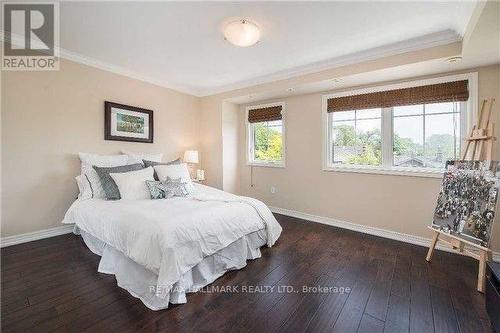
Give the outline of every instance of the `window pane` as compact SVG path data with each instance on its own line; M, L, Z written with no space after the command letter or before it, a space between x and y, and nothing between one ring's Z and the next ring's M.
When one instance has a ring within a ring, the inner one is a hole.
M358 154L355 149L356 144L355 123L354 121L343 121L334 123L332 127L332 138L333 142L332 151L332 161L336 164L340 163L344 163L354 155Z
M399 116L418 115L422 115L423 113L423 105L410 105L406 106L397 106L393 108L393 114L395 117Z
M381 116L381 109L379 108L375 108L377 109L371 109L357 110L356 113L356 117L357 119L376 118L380 118Z
M339 112L332 112L332 119L333 121L348 120L354 120L355 118L355 112L353 111L341 111Z
M393 137L393 166L414 167L424 167L423 152L423 116L407 116L405 117L395 117L393 120L393 126L394 130Z
M425 104L425 116L402 116L393 118L393 126L394 130L393 137L393 165L397 166L412 167L437 168L443 168L445 160L458 158L460 151L460 113L447 113L453 112L454 108L453 103Z
M364 113L365 117L370 114L370 118L377 117L376 119L357 119L350 121L332 121L332 160L334 164L367 165L381 165L381 120L380 115L381 109L376 110L356 111L356 118L360 113Z
M454 114L432 114L425 117L425 138L424 155L426 163L428 167L443 168L446 160L457 159L460 154L460 115L456 113Z
M277 121L257 123L253 124L254 146L254 150L253 157L255 161L260 161L264 162L269 161L282 161L282 148L283 144L282 137L282 120Z
M458 107L454 108L454 103L450 102L451 103L440 103L426 104L425 107L425 113L428 114L439 113L458 112Z

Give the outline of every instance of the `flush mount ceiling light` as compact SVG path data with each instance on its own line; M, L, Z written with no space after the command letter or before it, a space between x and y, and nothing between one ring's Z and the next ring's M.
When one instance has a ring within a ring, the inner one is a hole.
M462 57L460 56L456 56L452 57L445 60L449 63L452 63L457 62L462 60Z
M254 23L244 19L236 21L230 22L224 29L224 36L227 41L234 45L241 47L247 47L255 44L259 41L260 37L260 31L257 25Z

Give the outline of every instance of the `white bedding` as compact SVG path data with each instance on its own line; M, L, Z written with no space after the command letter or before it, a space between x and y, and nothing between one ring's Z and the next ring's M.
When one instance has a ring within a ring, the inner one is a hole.
M173 288L169 290L162 290L157 288L158 276L149 270L136 263L117 250L87 233L75 226L75 234L80 234L90 250L101 257L98 269L99 273L111 274L115 276L118 286L125 289L133 296L139 298L150 310L159 310L168 308L169 304L182 304L187 302L186 293L196 292L205 287L209 290L207 286L228 271L240 269L246 266L248 260L255 259L261 257L260 247L266 244L266 234L263 229L245 236L210 256L206 257L190 270L183 274L180 280L174 284Z
M206 258L245 236L265 228L266 242L268 246L272 246L279 236L282 229L268 208L258 200L233 195L207 186L196 184L196 191L192 196L159 200L128 200L108 201L100 199L76 200L66 213L63 223L74 224L80 229L110 246L138 264L144 267L158 276L157 283L158 290L169 290L187 272Z

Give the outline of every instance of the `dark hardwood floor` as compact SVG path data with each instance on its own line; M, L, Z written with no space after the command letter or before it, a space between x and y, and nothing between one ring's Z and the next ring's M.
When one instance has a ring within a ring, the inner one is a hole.
M275 247L262 249L263 257L248 263L246 268L228 273L210 286L238 286L240 292L198 293L188 295L188 304L174 306L162 311L150 311L138 300L117 286L113 276L97 273L99 257L90 252L78 236L66 235L1 249L1 332L38 331L104 331L111 332L134 331L177 331L330 332L491 332L484 304L484 297L475 290L477 266L472 259L448 253L437 251L431 265L425 262L426 248L277 215L285 231ZM350 293L302 293L302 286L332 286L350 288ZM275 286L272 292L242 293L242 286ZM299 292L287 293L277 289L289 285Z

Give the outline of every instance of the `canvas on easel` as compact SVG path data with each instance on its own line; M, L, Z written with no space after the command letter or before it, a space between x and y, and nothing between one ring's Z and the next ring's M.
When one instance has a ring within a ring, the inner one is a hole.
M448 161L442 184L442 188L439 194L433 220L433 226L484 247L488 247L490 239L500 185L500 164L496 161Z
M492 253L489 248L489 244L500 187L500 167L498 161L491 161L494 141L494 125L491 121L493 104L495 100L491 99L488 110L485 114L487 100L482 100L478 123L472 127L470 135L465 140L466 144L461 161L451 161L447 162L442 184L432 224L429 228L433 231L433 237L425 260L431 261L435 247L439 241L449 244L454 249L479 261L477 291L484 292L485 285L486 261L491 259Z

